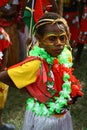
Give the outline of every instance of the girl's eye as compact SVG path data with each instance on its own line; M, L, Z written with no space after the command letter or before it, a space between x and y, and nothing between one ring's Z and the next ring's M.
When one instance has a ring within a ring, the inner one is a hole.
M51 36L47 39L50 41L54 41L57 40L57 36Z
M60 41L63 41L61 42L65 41L66 37L67 36L63 35L59 37Z

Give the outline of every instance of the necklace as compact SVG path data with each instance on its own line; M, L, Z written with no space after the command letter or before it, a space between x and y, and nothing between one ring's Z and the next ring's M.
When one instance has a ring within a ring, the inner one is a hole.
M60 113L68 106L68 101L72 100L71 99L70 97L71 89L71 82L69 81L70 77L70 75L66 72L64 72L63 75L62 79L63 78L62 90L59 93L59 97L54 97L54 99L50 99L50 101L48 101L44 104L45 103L41 103L37 101L33 98L29 98L27 101L27 105L26 109L28 110L32 110L37 116L47 116L57 113L59 114ZM50 56L43 48L39 48L37 45L34 49L35 50L31 50L30 53L31 56L37 56L43 59L45 59L48 64L49 65L53 65L53 62L55 58ZM67 56L66 50L67 52L66 46L63 51L58 57L59 61L60 66L61 65L65 64L63 65L68 66L68 68L72 65L67 62L69 62L68 59L69 53ZM67 58L64 61L65 56ZM64 56L63 58L60 57Z

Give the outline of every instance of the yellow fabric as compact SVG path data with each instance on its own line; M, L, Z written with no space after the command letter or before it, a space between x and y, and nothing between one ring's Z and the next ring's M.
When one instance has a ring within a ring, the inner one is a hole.
M7 98L8 90L9 86L8 85L1 82L0 83L0 109L3 109Z
M17 87L18 88L20 89L30 84L35 82L37 77L37 73L41 62L40 60L32 60L34 61L30 61L20 66L15 67L8 70L8 74L9 76Z

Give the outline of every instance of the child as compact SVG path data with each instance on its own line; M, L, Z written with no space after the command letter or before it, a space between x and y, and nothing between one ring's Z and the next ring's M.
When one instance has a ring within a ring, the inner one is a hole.
M30 56L27 59L20 63L14 66L10 67L7 71L3 71L0 75L0 81L10 84L10 80L12 82L20 89L26 86L26 88L31 96L32 97L27 100L27 104L24 122L23 126L23 130L73 130L71 118L70 114L69 109L70 104L74 103L77 97L79 97L83 95L84 94L80 91L81 87L81 86L79 82L72 73L72 62L71 54L68 48L69 46L70 35L69 28L64 18L63 18L59 15L55 13L50 12L45 14L44 14L40 20L36 24L34 29L35 35L39 43L39 46L35 46L30 52Z
M9 36L5 31L4 29L0 27L0 73L5 70L6 70L6 68L8 57L8 49L11 44L9 37ZM5 104L7 96L8 90L8 85L4 84L5 83L0 82L0 130L14 130L14 126L10 124L3 124L2 118L2 114Z

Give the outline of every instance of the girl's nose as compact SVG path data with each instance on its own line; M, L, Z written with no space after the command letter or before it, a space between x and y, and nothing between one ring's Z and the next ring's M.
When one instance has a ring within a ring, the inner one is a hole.
M55 43L56 47L58 45L62 45L61 40L58 38L57 37L56 44Z

